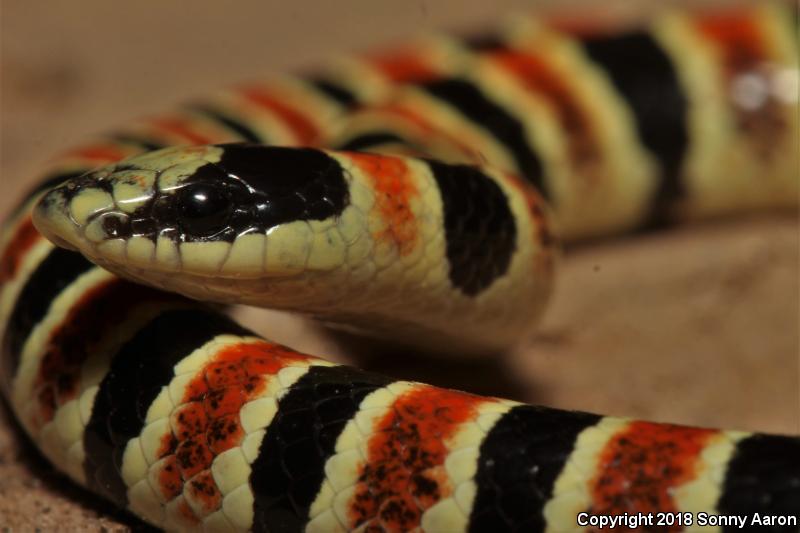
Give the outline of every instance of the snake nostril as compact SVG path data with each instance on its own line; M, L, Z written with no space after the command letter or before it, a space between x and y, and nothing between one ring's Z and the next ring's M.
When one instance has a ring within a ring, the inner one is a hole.
M106 212L92 218L84 228L83 233L85 238L94 243L100 243L107 240L126 238L131 235L130 223L129 219L125 214L114 212Z
M118 214L109 214L101 218L101 222L103 230L107 238L111 239L116 238L125 238L131 236L131 226L129 218L126 216Z

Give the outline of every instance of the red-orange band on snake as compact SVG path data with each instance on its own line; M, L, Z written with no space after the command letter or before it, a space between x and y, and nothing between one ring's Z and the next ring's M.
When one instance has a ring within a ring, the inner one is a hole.
M216 142L215 140L203 134L199 133L191 122L185 119L177 117L172 118L168 117L158 117L150 120L150 124L162 131L170 135L177 136L187 143L200 145L209 144Z
M387 53L369 55L366 59L371 65L393 82L399 83L422 82L436 78L441 75L433 69L419 50L413 49L395 50Z
M139 303L145 301L150 303L181 299L180 297L131 283L115 277L85 292L70 309L60 324L50 335L45 346L33 388L33 396L38 404L36 412L37 419L29 421L37 428L52 420L56 410L65 403L77 396L83 364L97 349L97 345L110 331L114 331ZM125 306L118 303L125 302Z
M437 502L451 494L453 488L449 484L443 465L448 453L447 442L456 432L462 423L475 417L478 406L489 399L463 393L420 385L397 398L389 412L374 424L374 433L367 444L368 458L361 470L349 508L350 527L364 527L366 531L376 530L387 531L408 531L420 525L422 513Z
M6 247L3 255L0 259L0 286L9 281L16 275L25 256L38 241L43 238L38 232L34 226L30 216L26 216L19 224Z
M529 91L542 95L550 102L566 134L566 138L569 144L569 153L574 166L581 167L595 163L600 159L601 155L593 125L585 110L562 75L550 66L545 57L539 57L530 51L523 52L505 49L490 53L492 60L516 77Z
M406 255L414 249L419 239L417 222L411 208L411 201L419 196L419 192L411 177L409 168L403 159L387 156L379 156L371 154L350 152L348 156L371 181L375 194L375 202L374 213L385 221L385 228L378 231L374 237L376 241L393 243L401 256Z
M601 453L597 466L599 473L591 484L592 506L589 513L596 514L618 515L624 513L675 512L679 509L673 498L674 489L695 478L701 453L711 438L718 434L717 430L636 421L631 423L620 433L614 436L605 446ZM675 525L667 531L681 531L681 526Z
M270 94L262 88L251 87L249 88L242 88L238 91L245 99L255 104L272 112L280 118L293 132L299 145L314 145L318 143L321 135L319 129L303 114L297 110L290 107L284 102Z
M242 406L262 393L270 376L274 376L279 370L296 362L308 360L308 356L293 351L283 346L263 341L255 341L232 345L219 350L203 367L187 385L180 406L171 414L171 423L174 433L164 435L158 457L165 459L157 476L161 493L169 501L185 492L194 502L199 502L203 517L220 507L221 494L211 474L210 468L214 457L231 448L240 445L245 435L239 416ZM190 519L196 514L180 503L181 512Z
M702 35L716 44L716 51L719 55L723 66L728 99L735 114L738 127L748 138L763 156L768 158L780 152L783 145L781 139L789 129L783 115L785 103L777 100L771 88L775 71L770 64L772 60L765 33L759 22L757 11L736 13L705 15L697 19L696 26ZM761 93L753 96L749 102L739 101L737 95L737 84L741 84L740 89L745 86L748 79L762 87L755 89Z

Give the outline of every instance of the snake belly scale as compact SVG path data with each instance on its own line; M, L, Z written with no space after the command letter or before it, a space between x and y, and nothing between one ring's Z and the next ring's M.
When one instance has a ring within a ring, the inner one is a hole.
M710 12L665 12L643 26L613 28L519 17L492 34L466 39L430 37L388 51L342 59L314 76L269 78L130 124L65 153L4 223L0 244L0 365L4 392L22 426L50 461L76 481L154 525L169 530L238 531L578 531L577 514L680 512L794 517L771 526L773 531L800 531L800 438L655 423L527 405L404 381L328 362L258 337L202 301L257 305L302 312L338 326L468 356L506 348L529 329L546 304L556 266L558 237L569 242L613 234L681 218L701 218L764 208L797 207L797 34L788 9L772 4ZM651 530L693 530L697 524L654 525ZM757 81L759 98L747 91Z

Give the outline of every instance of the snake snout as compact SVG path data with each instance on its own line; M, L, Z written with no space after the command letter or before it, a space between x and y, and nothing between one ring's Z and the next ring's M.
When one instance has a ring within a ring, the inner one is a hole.
M34 208L33 217L34 224L41 233L57 246L83 252L91 255L90 250L102 243L111 240L128 239L133 231L130 215L115 200L115 189L112 177L113 173L104 168L70 180L45 193Z
M71 218L67 207L69 189L62 185L47 192L38 202L33 211L32 218L36 229L49 240L60 247L74 250L78 248L79 231L76 225Z

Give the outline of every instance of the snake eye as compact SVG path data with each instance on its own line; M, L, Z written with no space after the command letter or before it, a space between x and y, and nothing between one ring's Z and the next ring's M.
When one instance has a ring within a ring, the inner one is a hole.
M225 228L231 211L232 203L228 194L223 188L206 183L197 183L186 186L179 193L178 204L182 228L189 233L199 236L209 236Z

